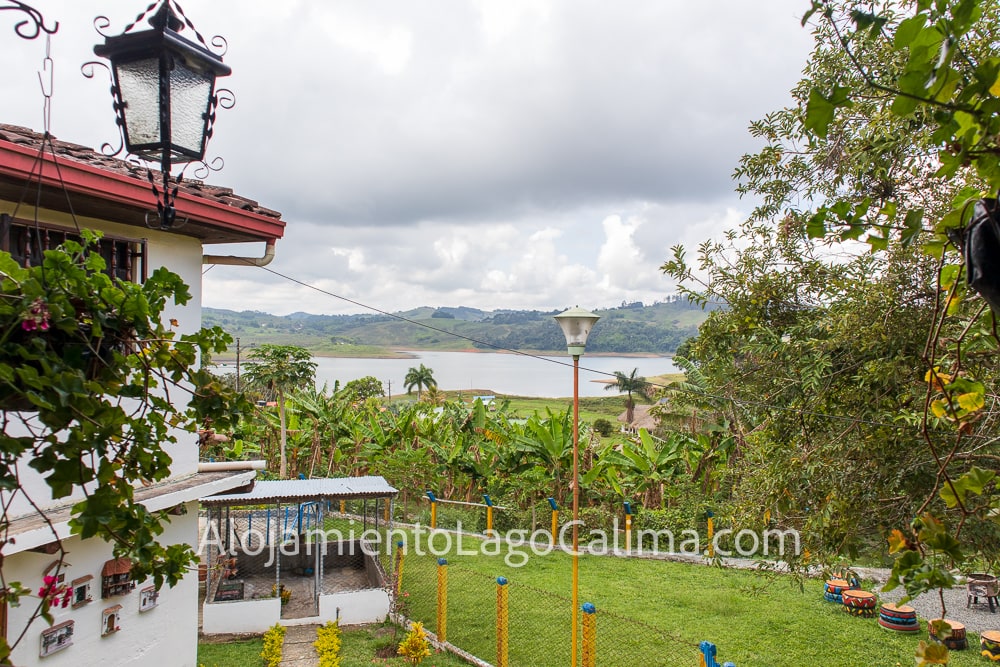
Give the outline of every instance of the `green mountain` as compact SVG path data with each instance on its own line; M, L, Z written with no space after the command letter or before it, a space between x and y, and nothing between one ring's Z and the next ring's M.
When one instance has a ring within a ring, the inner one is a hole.
M393 314L318 315L298 312L283 317L256 311L237 311L203 308L203 325L221 327L240 341L242 347L265 343L299 345L317 353L350 356L369 356L397 348L426 350L507 349L526 351L559 351L565 347L563 334L552 318L560 311L481 310L467 307L443 308L422 307ZM635 353L670 354L687 338L694 336L708 314L699 306L674 296L666 301L647 306L639 302L594 311L602 318L595 326L588 344L588 353Z

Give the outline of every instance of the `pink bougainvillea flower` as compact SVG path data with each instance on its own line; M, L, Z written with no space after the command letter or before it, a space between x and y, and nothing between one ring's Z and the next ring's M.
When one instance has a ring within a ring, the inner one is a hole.
M43 299L39 297L34 300L28 310L22 314L22 320L21 325L23 330L28 331L47 331L50 326L50 314L47 305Z

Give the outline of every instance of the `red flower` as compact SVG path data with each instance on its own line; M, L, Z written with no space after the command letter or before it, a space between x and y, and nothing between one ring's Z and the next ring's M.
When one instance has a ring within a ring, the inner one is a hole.
M50 326L49 320L50 316L47 305L43 299L39 297L34 300L26 313L22 314L22 320L21 325L23 330L28 331L47 331Z

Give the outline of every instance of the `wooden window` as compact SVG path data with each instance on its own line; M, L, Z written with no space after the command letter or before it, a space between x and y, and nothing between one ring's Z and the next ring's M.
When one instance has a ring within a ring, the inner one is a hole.
M159 593L153 585L140 590L140 601L139 612L145 612L157 606Z
M15 220L4 213L0 218L0 249L11 254L12 258L25 268L40 264L44 251L55 248L67 240L82 241L76 230L31 221ZM106 262L108 275L129 282L141 283L147 278L147 245L146 240L104 235L98 243L97 250Z
M120 631L120 613L122 609L122 605L115 605L104 610L102 616L101 635L106 636Z
M40 656L43 657L50 655L71 645L74 632L74 621L70 620L51 627L41 632L41 639Z
M132 564L128 558L120 558L107 561L102 570L102 599L120 595L125 595L134 590L135 584L131 579L130 573Z
M93 579L93 575L85 575L87 576L73 580L71 584L73 591L71 604L74 609L89 603L93 600L91 588L91 584Z

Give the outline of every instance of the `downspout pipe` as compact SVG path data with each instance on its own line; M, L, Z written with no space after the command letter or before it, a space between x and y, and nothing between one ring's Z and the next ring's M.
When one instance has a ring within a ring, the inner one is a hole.
M251 266L262 267L268 265L273 259L275 255L275 239L267 239L265 250L263 257L244 257L229 255L203 255L202 261L204 265L222 265Z

